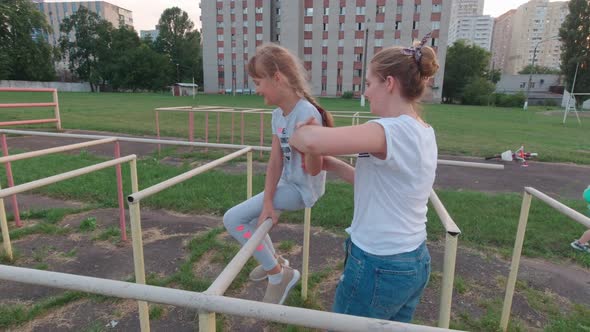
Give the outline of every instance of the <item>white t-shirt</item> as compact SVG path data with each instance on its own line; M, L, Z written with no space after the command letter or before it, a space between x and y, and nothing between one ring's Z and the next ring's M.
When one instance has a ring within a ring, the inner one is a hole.
M361 249L371 254L384 256L413 251L426 239L427 204L434 181L437 162L437 147L433 127L425 127L415 119L406 115L393 118L384 118L370 121L380 124L384 129L387 148L386 158L382 160L368 153L359 154L355 170L354 195L354 214L352 224L346 230L351 236L351 241Z
M299 192L306 207L312 207L317 200L324 194L325 186L326 172L322 171L314 177L304 171L303 167L301 154L292 149L289 144L289 140L293 133L297 124L306 121L311 117L315 117L318 123L322 123L321 115L317 109L310 102L305 99L300 99L291 112L286 116L283 115L283 110L280 108L275 109L272 114L272 134L277 136L280 142L283 155L283 169L280 181L286 182L295 186Z

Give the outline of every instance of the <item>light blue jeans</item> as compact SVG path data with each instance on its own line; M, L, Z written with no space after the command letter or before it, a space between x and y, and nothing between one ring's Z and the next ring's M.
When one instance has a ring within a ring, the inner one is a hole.
M378 256L367 253L359 248L348 238L345 244L347 254L343 274L337 288L334 301L333 312L403 322L411 322L414 312L429 278L431 257L424 241L415 251L388 256Z
M243 245L250 238L257 228L258 220L263 207L264 191L257 195L233 207L225 213L223 220L226 230L239 242ZM273 200L274 209L280 211L292 211L304 209L305 205L298 190L293 185L279 181ZM268 271L274 268L277 264L274 247L268 234L254 252L255 259L262 265L264 270Z

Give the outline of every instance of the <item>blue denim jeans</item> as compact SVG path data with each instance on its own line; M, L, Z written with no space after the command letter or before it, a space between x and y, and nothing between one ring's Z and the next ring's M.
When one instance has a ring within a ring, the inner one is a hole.
M344 270L336 291L333 308L333 312L402 322L411 322L413 314L429 279L431 259L425 241L415 251L388 256L378 256L367 253L359 248L348 238L345 243L346 251L346 257Z

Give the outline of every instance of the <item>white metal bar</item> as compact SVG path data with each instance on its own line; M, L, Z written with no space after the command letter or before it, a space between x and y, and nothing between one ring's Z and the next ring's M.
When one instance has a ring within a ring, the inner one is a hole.
M444 328L448 328L450 323L451 312L455 270L458 241L458 234L453 235L447 231L445 241L445 245L442 282L441 288L441 300L439 306L439 327Z
M6 212L5 210L4 199L0 197L0 229L2 233L3 245L5 253L9 260L13 261L13 255L7 220Z
M91 141L85 142L62 146L39 150L22 153L3 157L0 158L0 163L3 163L15 161L55 153L63 152L77 149L92 146L114 142L118 139L111 137L98 140Z
M272 147L265 147L245 145L223 144L208 143L173 140L151 139L116 136L97 135L79 134L72 134L56 133L32 131L15 130L5 129L0 129L0 133L31 136L52 137L81 138L79 139L100 139L112 137L121 142L131 142L151 144L161 144L200 147L205 147L225 149L242 149L248 147L252 148L253 151L270 151Z
M238 274L264 238L273 226L272 219L269 218L265 220L263 224L258 227L250 239L248 240L206 291L206 294L217 295L223 295Z
M481 168L486 169L491 169L502 170L504 169L504 165L489 164L483 163L470 162L460 161L447 160L439 159L438 161L438 165L460 166L465 167Z
M127 156L111 160L101 163L93 165L67 172L56 175L33 181L12 187L0 190L0 198L2 198L34 189L51 184L72 178L110 167L136 159L136 155L129 155Z
M302 285L301 292L301 296L303 300L306 300L308 296L308 289L309 267L309 260L310 242L311 220L311 208L305 208L304 213L304 231L303 252L302 273L302 277L301 281Z
M252 197L253 185L253 181L252 183L253 177L253 165L252 161L253 155L252 151L251 151L247 153L247 199L251 198Z
M165 109L157 108L156 111L180 112L191 112L195 113L210 112L224 112L229 113L238 112L231 108L214 108L200 109L196 108L188 109L183 108L181 109Z
M133 194L128 196L128 203L138 202L144 198L152 195L168 188L179 183L187 180L195 176L220 165L226 162L236 158L252 150L251 146L232 153L201 166L179 175Z
M543 193L531 187L525 187L525 191L532 195L541 200L559 212L563 214L577 222L589 228L590 228L590 218L585 216L577 211L576 211Z
M10 266L0 265L0 279L31 284L60 288L110 296L178 306L221 313L303 326L320 329L326 329L338 331L405 331L409 332L416 331L430 332L445 331L456 331L432 327L340 314L287 306L199 293L182 290L83 276Z
M505 297L501 317L500 326L504 332L506 331L508 326L512 302L519 268L519 264L525 235L532 197L530 193L525 190L523 197L517 232L515 242L510 268L509 277L507 281Z
M452 219L436 193L432 188L430 195L430 200L442 223L445 228L446 232L452 235L457 235L461 233L460 229L458 227Z

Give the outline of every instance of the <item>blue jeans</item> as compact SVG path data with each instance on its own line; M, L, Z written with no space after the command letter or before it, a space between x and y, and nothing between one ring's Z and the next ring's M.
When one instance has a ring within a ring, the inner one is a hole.
M333 312L402 322L410 322L430 275L430 263L431 259L425 241L414 251L388 256L378 256L367 253L359 248L348 238L345 243L347 253L344 270L336 291L333 308Z

